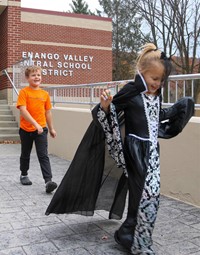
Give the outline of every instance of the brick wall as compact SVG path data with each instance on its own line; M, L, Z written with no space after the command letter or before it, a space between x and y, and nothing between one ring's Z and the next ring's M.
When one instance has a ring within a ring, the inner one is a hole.
M0 70L1 70L5 69L8 65L8 58L7 60L8 52L7 38L8 36L8 11L6 8L0 16L0 25L1 23L0 30L0 60L1 58L0 65ZM0 87L1 89L7 87L7 80L5 76L1 75L0 76Z
M59 27L55 25L42 24L34 23L36 24L26 22L27 23L23 22L25 23L22 23L22 40L30 40L48 42L66 43L84 45L111 47L111 31L104 31L92 29L86 29L74 27Z
M16 1L12 1L12 5L7 6L3 12L0 16L0 35L1 33L0 42L0 57L1 61L0 66L0 71L12 67L13 64L21 58L21 7L19 6L20 0L16 0ZM6 77L1 73L0 78L0 90L11 87L10 83ZM12 73L13 72L9 73L12 78Z
M9 68L11 66L21 58L21 7L15 6L9 6L8 9L8 28L9 34L7 44L8 42L8 64Z
M12 78L12 65L23 58L28 57L29 53L33 54L33 58L34 64L40 65L43 69L43 84L51 85L62 84L80 84L109 81L113 80L112 79L112 19L93 16L77 14L65 13L31 9L20 7L20 0L10 2L4 11L0 16L0 56L1 60L0 65L0 90L4 90L10 87L9 81L2 75L1 71L6 68L9 70Z
M52 53L56 53L56 56L60 56L58 60L49 59L43 60L45 59L34 58L34 64L42 65L43 71L43 83L48 84L82 84L95 82L112 81L112 56L111 52L101 50L85 49L80 49L69 47L44 46L38 45L23 45L23 52L30 52L37 53L35 52ZM66 55L69 54L69 58L73 59L77 58L82 59L89 56L92 57L92 62L90 61L85 62L79 61L72 61L64 60L64 54L66 58Z
M112 80L112 29L107 28L108 24L111 26L111 19L103 18L93 16L53 12L23 8L22 11L22 56L26 58L31 51L33 55L34 64L43 66L43 84L81 84L97 82L110 81ZM31 22L35 19L37 22ZM51 21L55 18L55 22Z
M7 43L8 33L8 11L7 9L3 11L3 12L0 16L0 36L0 54L1 58L0 65L0 70L1 70L7 67L7 60L8 50L7 52L8 47Z

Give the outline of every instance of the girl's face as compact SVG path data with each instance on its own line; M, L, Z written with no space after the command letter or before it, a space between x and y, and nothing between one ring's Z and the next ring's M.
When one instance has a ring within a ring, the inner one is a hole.
M153 62L149 69L145 71L142 74L147 85L147 89L148 89L147 93L155 95L157 94L158 88L159 90L161 86L163 81L164 73L164 66L161 64L157 62L154 63Z
M38 89L41 83L41 71L39 70L35 71L34 71L30 73L27 79L28 82L30 87L32 87L34 89Z

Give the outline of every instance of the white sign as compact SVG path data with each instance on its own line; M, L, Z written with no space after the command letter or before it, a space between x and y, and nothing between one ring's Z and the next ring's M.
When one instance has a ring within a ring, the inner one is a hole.
M70 76L70 77L74 76L74 72L79 69L84 70L91 70L92 68L93 56L87 55L66 54L68 53L62 54L54 53L48 53L44 52L42 53L34 52L36 53L31 52L27 52L25 51L23 52L22 53L22 58L27 58L31 57L31 63L33 65L41 66L43 75L58 76ZM27 62L25 61L24 65L28 66L30 65L30 61L28 59Z

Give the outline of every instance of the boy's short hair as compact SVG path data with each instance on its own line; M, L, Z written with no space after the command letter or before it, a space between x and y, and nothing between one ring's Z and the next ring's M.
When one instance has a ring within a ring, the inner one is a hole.
M29 77L30 73L38 71L39 70L42 74L42 68L39 66L28 66L25 70L25 77Z

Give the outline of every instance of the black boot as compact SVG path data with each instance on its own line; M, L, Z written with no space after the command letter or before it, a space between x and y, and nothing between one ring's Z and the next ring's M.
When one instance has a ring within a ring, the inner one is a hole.
M131 250L132 244L133 244L134 232L136 224L136 220L130 217L127 217L127 218L118 230L115 232L114 237L116 242L121 245L125 247L126 249Z

